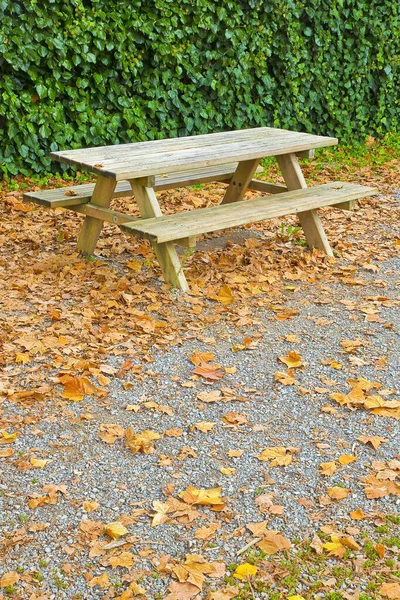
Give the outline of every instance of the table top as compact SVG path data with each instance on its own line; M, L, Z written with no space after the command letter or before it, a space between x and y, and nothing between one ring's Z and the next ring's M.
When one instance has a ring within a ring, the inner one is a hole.
M267 127L243 130L142 142L56 152L51 153L51 157L60 162L76 166L80 168L118 181L138 178L226 164L270 156L274 156L334 145L339 141L335 138Z

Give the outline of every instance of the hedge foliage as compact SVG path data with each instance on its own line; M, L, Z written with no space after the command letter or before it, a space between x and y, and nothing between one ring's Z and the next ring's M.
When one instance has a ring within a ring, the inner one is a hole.
M49 151L266 125L337 136L347 139L399 129L400 118L400 3L392 0L157 0L0 0L0 170L11 174L50 171Z

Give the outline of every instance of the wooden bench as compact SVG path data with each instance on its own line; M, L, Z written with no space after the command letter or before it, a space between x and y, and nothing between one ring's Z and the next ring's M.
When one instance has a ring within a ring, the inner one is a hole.
M147 239L158 244L169 242L174 242L178 243L180 239L220 230L293 214L304 213L328 206L338 205L364 197L376 194L377 190L373 188L350 183L336 182L282 193L277 198L264 197L201 209L156 218L142 219L135 222L122 224L121 229L126 232ZM312 248L315 244L312 235L302 223L308 243ZM328 254L333 256L328 243ZM323 231L319 234L325 235Z

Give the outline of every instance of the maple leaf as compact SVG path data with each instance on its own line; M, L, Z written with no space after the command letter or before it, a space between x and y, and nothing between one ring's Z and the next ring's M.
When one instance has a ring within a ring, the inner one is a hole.
M98 436L105 442L109 444L113 444L116 440L124 437L125 433L125 429L116 424L106 424L104 423L99 426L99 431Z
M108 577L107 573L103 573L102 575L95 577L90 580L88 585L91 587L97 586L101 588L106 588L110 586L111 584Z
M195 428L196 429L202 432L206 432L211 431L216 424L215 422L208 422L202 421L204 422L199 422L190 427L190 428L192 432Z
M47 459L36 459L32 457L31 456L30 461L31 465L36 468L44 468L49 460Z
M203 540L209 539L214 536L215 532L222 526L218 523L214 522L215 523L210 523L209 526L203 526L196 530L194 536L196 539Z
M264 449L257 457L260 461L265 461L263 462L271 461L270 466L285 466L289 465L292 461L292 456L289 454L287 449L283 447L269 447Z
M331 535L331 542L322 543L322 547L327 550L330 556L336 556L342 558L346 551L346 547L342 543L340 537L335 535Z
M256 574L258 570L256 566L249 563L244 563L238 566L237 566L233 574L234 577L240 580L247 579Z
M287 356L285 356L279 357L279 360L285 364L286 364L288 368L292 369L293 368L297 368L303 365L304 364L299 354L294 351L289 351Z
M222 499L220 495L222 487L207 489L198 489L190 485L186 489L179 494L179 496L182 500L188 504L199 505L208 505L220 507L223 507L225 502L223 497Z
M283 385L293 385L297 382L296 381L291 370L286 371L288 372L284 372L278 371L274 373L274 379Z
M11 448L6 448L4 449L0 449L0 458L8 458L14 455L14 450Z
M3 574L0 580L0 588L5 588L9 586L12 586L19 581L20 578L18 573L15 571L10 571Z
M333 486L335 487L330 487L327 489L327 493L329 497L335 500L340 500L345 498L352 492L349 489L338 486Z
M356 461L358 459L355 457L350 455L344 454L345 455L341 455L338 460L340 464L345 465L351 464L351 463Z
M221 469L220 467L220 472L224 475L228 476L233 475L236 471L236 469L231 467L222 467Z
M202 363L206 363L212 361L214 361L215 357L214 353L208 352L201 352L197 350L189 357L192 363L197 366L201 364Z
M135 434L133 428L129 427L125 432L125 436L126 444L133 454L135 454L140 451L145 454L148 454L156 452L152 446L152 441L159 439L161 436L157 433L151 430L145 430L140 433Z
M64 385L64 393L60 395L64 398L71 400L75 402L80 401L87 395L94 395L103 396L107 394L107 390L101 388L97 388L87 377L82 377L65 374L59 377L60 382Z
M99 503L95 501L84 501L82 506L85 511L88 512L92 512L98 508L99 507Z
M292 546L290 541L276 531L271 530L266 532L263 537L262 540L257 543L258 547L269 555L272 555L280 551L289 550Z
M357 509L351 512L350 513L351 518L355 520L360 520L365 518L366 516L362 509Z
M200 363L193 371L194 374L199 375L207 379L214 380L219 380L224 376L224 372L220 369L220 365L215 365L208 363Z
M216 298L220 303L226 306L232 304L234 301L234 297L231 288L227 285L223 285L220 289L218 294Z
M164 600L191 600L194 596L198 596L199 592L198 586L188 582L183 583L174 581L170 583L168 589L170 593L166 596Z
M179 582L189 582L196 586L201 590L205 579L205 575L215 572L215 567L204 559L201 555L194 554L192 555L186 555L185 562L175 566L172 570Z
M198 394L197 397L200 401L208 403L209 402L217 402L221 400L222 399L222 395L220 390L213 390L209 392L205 391Z
M122 552L121 554L115 555L109 558L109 564L112 568L123 567L130 569L133 565L135 561L135 556L130 552Z
M331 476L336 470L336 465L335 461L331 461L329 462L320 464L319 467L321 471L321 474L327 476Z
M373 446L375 450L384 442L385 442L385 438L384 438L380 436L367 436L363 435L358 437L357 440L364 444L368 444L369 443Z
M116 540L130 532L128 532L128 531L120 521L115 521L105 525L104 529L104 533L105 533L111 537L111 538Z

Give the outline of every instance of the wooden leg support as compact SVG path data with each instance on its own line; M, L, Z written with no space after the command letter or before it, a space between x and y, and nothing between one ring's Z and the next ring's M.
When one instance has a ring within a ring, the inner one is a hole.
M188 292L189 287L187 282L173 242L168 242L160 244L154 243L152 245L156 256L161 268L165 281L175 286L183 291ZM162 213L153 188L147 188L137 184L134 180L130 180L131 186L142 218L162 217Z
M221 204L225 204L240 201L243 197L257 169L260 159L252 159L254 160L243 161L239 163L223 198Z
M355 209L356 202L355 200L351 200L349 201L348 201L338 204L335 205L335 208L344 210L348 210L351 211Z
M86 216L80 233L77 245L77 249L85 255L91 255L94 251L103 226L103 219L90 216ZM117 183L112 179L101 176L99 176L96 183L91 200L91 204L104 208L108 208L114 195L114 191Z
M312 210L298 213L299 220L304 232L308 245L324 251L329 256L333 256L333 253L325 233L319 216L316 210ZM299 189L303 189L307 187L301 168L297 159L296 154L281 155L276 157L279 167L285 180L286 185L289 191Z

